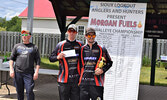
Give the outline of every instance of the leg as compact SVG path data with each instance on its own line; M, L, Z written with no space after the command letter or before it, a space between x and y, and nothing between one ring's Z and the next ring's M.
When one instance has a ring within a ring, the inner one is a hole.
M24 100L24 84L23 80L22 75L21 73L16 73L15 71L15 74L14 83L16 87L17 95L18 100Z
M90 89L89 89L92 100L103 100L103 92L104 88L100 86L91 86Z
M34 91L33 93L34 85L33 74L26 74L28 73L22 75L24 75L23 81L24 80L26 92L27 98L27 100L34 100L35 99L34 96Z
M70 88L69 84L59 83L58 84L59 94L60 100L69 100L70 96Z
M80 88L80 100L90 100L89 92L88 89L89 91L89 86L79 86Z
M80 90L78 85L76 84L71 84L71 93L70 100L79 100L80 96Z

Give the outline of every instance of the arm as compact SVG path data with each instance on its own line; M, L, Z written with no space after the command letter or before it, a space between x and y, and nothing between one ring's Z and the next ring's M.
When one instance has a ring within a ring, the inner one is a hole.
M36 65L36 67L33 79L34 80L38 79L38 76L40 65Z
M38 75L40 66L40 61L41 61L39 52L37 46L36 49L35 60L36 66L35 71L33 79L34 80L38 79Z
M14 61L12 60L9 61L10 69L10 77L13 78L14 78L14 72L13 65Z
M60 52L60 43L58 44L57 45L55 49L51 54L49 58L50 62L53 62L58 61L58 60L63 58L64 57L66 56L62 53L58 53Z
M12 51L11 56L9 63L10 69L10 77L13 78L14 78L14 66L13 68L14 61L16 61L17 54L16 50L16 46L15 46Z
M102 68L97 68L95 71L95 75L100 75L104 73L111 67L113 62L112 61L108 53L106 48L104 46L103 48L103 56L106 60L106 65Z
M110 56L106 48L104 46L103 50L104 50L103 56L105 57L106 61L106 65L102 68L104 72L105 73L112 65L113 61L112 61Z

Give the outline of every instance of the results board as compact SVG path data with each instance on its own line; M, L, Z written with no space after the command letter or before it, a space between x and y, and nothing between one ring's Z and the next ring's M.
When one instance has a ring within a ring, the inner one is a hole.
M104 92L104 100L137 100L138 94L139 80L141 64L142 54L142 49L144 34L145 19L146 11L146 4L144 3L137 3L115 2L106 2L92 1L90 7L89 16L88 27L91 27L95 28L97 37L96 36L96 40L100 45L104 45L107 49L111 57L113 62L113 66L107 71L105 75Z

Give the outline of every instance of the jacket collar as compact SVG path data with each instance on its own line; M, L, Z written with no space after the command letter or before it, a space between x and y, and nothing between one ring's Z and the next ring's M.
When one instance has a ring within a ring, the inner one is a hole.
M69 41L71 40L66 39L66 41L72 43L76 42L76 38L74 41Z

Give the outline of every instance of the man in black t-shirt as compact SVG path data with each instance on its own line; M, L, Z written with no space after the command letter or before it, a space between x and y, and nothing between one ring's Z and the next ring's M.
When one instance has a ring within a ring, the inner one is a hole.
M38 49L35 45L29 42L29 41L31 37L31 33L28 31L24 31L24 30L21 32L22 38L23 43L19 43L15 45L12 51L10 62L10 77L14 78L14 81L16 88L18 100L24 100L24 86L26 90L27 100L34 100L34 95L33 91L34 85L34 79L35 81L38 77L38 73L40 65L40 57ZM36 69L34 72L34 63L36 63ZM14 61L15 62L15 66L14 63ZM13 66L14 65L14 68Z

